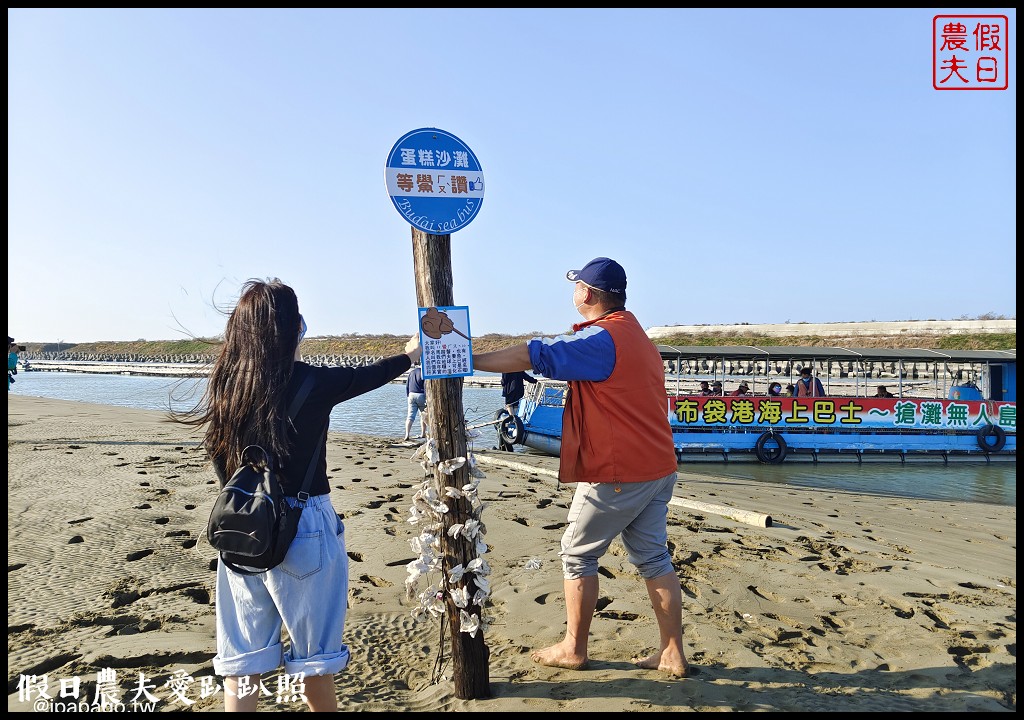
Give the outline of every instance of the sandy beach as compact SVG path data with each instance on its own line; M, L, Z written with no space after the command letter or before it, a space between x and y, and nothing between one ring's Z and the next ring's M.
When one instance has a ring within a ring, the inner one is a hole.
M658 647L657 627L642 583L617 541L601 564L601 598L591 634L589 670L573 671L535 665L529 652L561 640L565 621L558 547L572 490L551 478L557 458L513 456L537 470L481 463L487 477L481 483L492 592L486 632L491 698L461 701L453 692L449 637L441 640L438 621L415 622L405 592L406 566L415 556L408 542L419 531L407 522L413 489L424 476L410 449L386 438L330 433L328 460L334 504L344 518L351 579L346 639L354 659L336 681L340 709L371 711L539 712L736 711L962 712L1016 710L1016 507L904 499L742 482L681 466L677 498L771 515L769 527L673 505L669 530L675 564L683 590L684 638L692 676L679 680L633 666L630 658ZM220 711L223 703L213 671L215 555L202 536L216 486L195 430L164 421L162 413L9 395L8 706L10 711L38 711L48 703L94 701L99 681L114 678L115 694L130 709L142 681L160 711ZM262 699L263 711L305 710L301 701ZM480 457L510 457L487 450Z

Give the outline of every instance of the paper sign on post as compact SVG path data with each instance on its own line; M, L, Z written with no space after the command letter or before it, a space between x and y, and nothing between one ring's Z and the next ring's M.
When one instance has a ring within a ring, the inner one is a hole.
M468 306L441 306L443 307L418 308L422 371L425 379L432 379L468 376L472 374L472 343L471 339Z

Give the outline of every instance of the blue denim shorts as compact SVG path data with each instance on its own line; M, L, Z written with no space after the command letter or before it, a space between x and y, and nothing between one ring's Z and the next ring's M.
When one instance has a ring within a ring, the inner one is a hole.
M303 673L307 676L335 674L347 666L351 655L343 641L348 595L348 558L346 554L343 524L326 494L309 498L301 515L297 534L283 562L264 573L250 576L234 572L218 562L215 604L216 608L217 653L213 660L214 670L219 676L240 676L270 672L284 665L287 674ZM289 646L285 653L282 639L282 627L288 632ZM294 507L296 498L287 498Z
M569 524L562 537L560 554L564 579L577 579L598 574L599 561L615 538L620 535L629 560L646 580L674 572L667 544L668 501L672 498L678 475L674 472L664 478L643 482L618 483L577 483L568 516Z
M408 407L407 418L410 421L414 420L419 412L425 411L426 403L426 397L425 393L409 393L407 397L407 403Z

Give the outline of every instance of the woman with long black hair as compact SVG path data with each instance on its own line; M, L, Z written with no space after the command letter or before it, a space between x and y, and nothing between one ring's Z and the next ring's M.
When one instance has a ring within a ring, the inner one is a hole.
M348 569L343 522L331 504L326 462L326 435L331 411L339 403L382 386L406 372L421 356L416 336L406 344L405 352L364 367L318 367L299 361L299 344L307 329L294 290L277 279L247 281L227 322L223 345L213 365L204 396L193 409L173 415L180 422L205 428L204 445L221 485L235 472L245 447L258 444L277 460L278 475L289 504L303 506L297 534L282 564L253 576L234 571L218 561L216 593L217 653L213 660L215 673L224 677L225 711L255 711L262 674L284 667L286 673L304 685L304 697L311 712L337 710L334 675L349 665L349 651L342 638L348 599ZM315 382L293 420L288 417L289 404L309 375ZM307 470L315 456L319 456L305 503L296 498ZM282 642L282 627L290 640L286 651Z

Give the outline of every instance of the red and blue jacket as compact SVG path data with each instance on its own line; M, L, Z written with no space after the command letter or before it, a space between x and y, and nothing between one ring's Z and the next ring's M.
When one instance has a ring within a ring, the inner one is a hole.
M572 333L552 338L536 338L527 343L533 370L546 377L568 382L562 425L559 477L562 482L619 483L651 481L665 477L678 469L668 413L663 361L657 349L632 313L622 309L613 311L595 320L574 325Z

